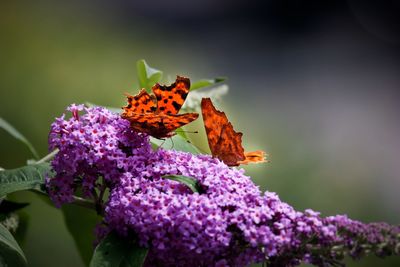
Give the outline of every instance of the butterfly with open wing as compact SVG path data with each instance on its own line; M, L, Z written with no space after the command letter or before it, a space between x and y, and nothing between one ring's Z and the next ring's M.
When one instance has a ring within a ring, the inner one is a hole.
M242 145L242 132L235 132L232 125L228 120L224 112L216 110L210 98L203 98L201 102L201 107L204 124L210 149L213 156L219 159L229 166L237 166L241 164L256 163L269 162L265 159L266 153L260 150L251 152L244 152Z
M139 132L143 132L160 139L172 137L175 133L174 131L178 128L183 126L193 121L198 118L198 113L193 113L177 114L182 106L189 92L190 85L190 81L188 78L177 76L176 81L168 87L157 83L152 88L154 95L148 94L144 88L135 96L127 95L128 105L123 108L122 118L129 120L133 129Z

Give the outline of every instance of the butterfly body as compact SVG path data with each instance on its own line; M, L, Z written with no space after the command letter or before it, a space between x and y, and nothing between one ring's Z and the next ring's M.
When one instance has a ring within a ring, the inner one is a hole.
M137 96L127 95L128 101L128 105L123 107L124 111L122 117L130 121L132 128L137 131L146 133L156 138L167 138L173 136L176 129L185 125L197 119L198 115L197 113L176 114L178 113L186 98L190 87L190 80L186 78L177 76L176 82L169 86L163 86L159 84L154 85L152 89L154 95L149 95L143 88Z
M221 160L229 166L237 166L241 164L256 163L266 162L265 159L265 151L244 152L242 145L242 133L234 130L232 125L228 120L225 113L217 110L212 103L210 98L203 98L201 104L202 115L210 149L213 156Z

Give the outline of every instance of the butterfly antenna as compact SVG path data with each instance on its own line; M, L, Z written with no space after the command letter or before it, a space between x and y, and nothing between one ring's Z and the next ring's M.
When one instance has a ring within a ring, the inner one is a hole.
M174 131L178 133L180 132L187 133L191 133L196 134L199 132L197 131L193 131L179 130Z
M172 137L170 138L171 142L171 148L172 150L174 146L174 142Z

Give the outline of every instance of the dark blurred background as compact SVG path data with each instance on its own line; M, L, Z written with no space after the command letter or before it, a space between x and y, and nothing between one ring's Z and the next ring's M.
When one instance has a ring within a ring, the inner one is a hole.
M383 221L400 224L400 162L399 158L400 144L399 94L400 76L400 4L396 1L249 0L245 1L229 0L179 1L146 0L148 1L0 1L0 114L30 139L42 155L47 154L47 135L50 123L70 104L88 101L103 105L118 107L124 105L124 92L135 93L138 89L135 62L143 57L152 66L164 71L166 80L171 80L178 74L189 76L193 80L223 76L229 77L230 90L219 107L225 110L236 129L244 133L244 145L247 150L264 149L270 153L271 163L245 167L247 172L262 189L277 192L281 198L299 210L310 208L321 211L324 216L347 213L352 218L366 221ZM33 201L27 209L31 219L27 239L23 247L31 266L55 266L79 266L83 265L66 230L59 211L46 205L31 193L18 194L21 201ZM0 166L4 168L18 167L31 157L26 148L4 132L0 131ZM384 261L370 257L358 262L349 262L349 266L400 266L400 259L393 257ZM204 131L193 140L206 150Z

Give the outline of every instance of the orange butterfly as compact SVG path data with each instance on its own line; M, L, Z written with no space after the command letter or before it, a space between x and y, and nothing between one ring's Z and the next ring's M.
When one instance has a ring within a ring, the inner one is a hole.
M124 111L121 117L130 121L132 129L146 133L154 137L159 139L175 135L174 131L178 128L191 122L198 118L198 114L196 113L177 114L184 102L189 92L190 84L190 79L178 76L177 76L176 80L171 86L163 86L157 83L152 88L154 95L149 95L143 88L137 96L127 95L128 101L128 105L123 107Z
M265 151L244 152L242 145L242 132L235 132L232 125L228 120L224 112L216 110L210 98L203 98L201 102L202 115L210 149L213 156L218 158L224 162L227 166L237 166L241 164L268 162L265 159Z

